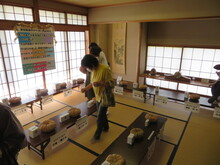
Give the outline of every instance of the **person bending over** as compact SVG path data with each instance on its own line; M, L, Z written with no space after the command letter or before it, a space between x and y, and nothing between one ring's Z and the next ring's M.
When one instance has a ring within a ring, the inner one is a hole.
M98 111L97 124L97 128L93 137L96 140L100 138L102 131L108 131L109 127L108 121L107 117L106 112L109 106L115 106L115 100L114 95L112 90L114 87L114 81L111 75L111 72L108 66L99 63L95 56L88 54L86 55L85 55L81 61L81 66L85 68L86 68L86 70L91 72L91 83L84 88L81 89L81 92L85 92L92 88L93 88L95 95L95 99L96 97Z

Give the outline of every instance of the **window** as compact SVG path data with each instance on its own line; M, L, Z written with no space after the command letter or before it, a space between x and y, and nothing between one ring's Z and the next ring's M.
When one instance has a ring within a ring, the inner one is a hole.
M59 12L50 11L46 10L39 10L40 22L51 23L63 24L78 25L83 25L87 26L87 16L84 15L74 14L67 13L67 23L65 20L65 13Z
M87 31L74 31L74 27L72 31L55 31L55 38L57 42L54 46L56 65L56 69L45 71L45 74L40 73L42 72L32 74L24 75L22 66L20 49L19 45L18 40L13 41L16 37L13 30L0 30L0 99L7 97L7 98L17 96L23 99L35 96L36 89L40 89L44 88L45 83L48 90L53 90L56 83L66 82L72 82L73 79L81 78L85 78L85 75L78 70L81 64L81 60L85 53L85 44L88 43L86 35ZM0 5L0 19L4 20L29 21L33 21L33 16L31 8L16 7L17 6ZM53 24L63 24L61 29L64 29L67 24L66 19L67 17L66 13L44 10L39 10L40 22L44 22ZM77 15L71 14L72 24L81 25L87 25L87 17L82 15ZM70 27L68 24L68 28Z
M200 78L211 79L217 79L216 74L213 66L220 63L220 49L195 48L173 47L151 46L149 45L147 55L147 64L146 69L150 71L153 67L158 71L156 72L169 73L173 74L177 71L180 71L182 75L187 76ZM181 83L178 84L174 82L168 82L160 80L151 79L147 78L147 84L172 89L197 93L205 95L211 95L210 88L197 86L193 85L189 85Z
M79 70L80 65L81 67L81 60L85 54L85 33L81 32L68 32L68 36L69 42L68 41L69 46L70 60L70 67L71 73L70 78L72 79L76 79L81 77L85 77L85 75L83 75Z
M33 16L32 9L30 8L19 7L6 5L0 5L0 21L1 19L3 20L7 20L24 21L28 21L33 22Z
M68 24L77 25L87 25L87 16L74 14L67 14L67 22Z
M61 24L65 24L65 13L50 11L43 10L39 10L40 22L54 23Z
M0 40L2 41L1 45L3 54L1 54L0 61L3 64L3 57L5 63L6 69L4 72L4 64L0 68L0 86L1 98L8 97L9 93L6 80L6 75L7 75L11 97L15 96L19 96L23 98L34 97L36 89L41 89L44 87L43 82L43 77L41 72L33 74L24 75L23 72L21 58L20 50L18 40L14 41L15 36L14 31L0 31ZM46 85L48 90L53 90L56 83L72 81L74 79L81 78L85 78L85 75L79 71L79 67L81 64L81 60L85 53L85 32L68 32L57 31L55 34L57 42L55 45L55 51L56 69L45 71L46 79ZM69 50L66 45L67 42L71 46ZM67 41L67 35L69 35L70 41ZM70 57L70 67L68 60Z
M7 97L9 96L9 92L6 87L6 76L7 74L7 79L10 91L11 97L18 96L22 96L23 98L27 97L34 96L35 92L35 89L39 88L43 88L43 84L42 73L38 73L26 75L23 74L22 64L21 59L20 50L18 42L18 40L14 41L15 37L15 34L13 30L9 31L5 30L7 31L0 31L0 37L2 50L3 54L1 54L2 64L3 62L3 58L4 56L5 69L7 70L1 70L2 77L3 81L0 83L2 87L4 87L3 91L4 95L0 97Z

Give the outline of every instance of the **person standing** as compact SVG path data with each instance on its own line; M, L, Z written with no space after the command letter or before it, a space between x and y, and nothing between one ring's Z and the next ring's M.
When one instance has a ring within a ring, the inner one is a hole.
M0 104L0 164L3 165L17 165L17 157L20 150L27 146L27 143L23 128L21 124L9 107L1 103Z
M111 72L108 66L99 63L96 57L92 55L88 54L86 55L85 55L81 61L81 66L86 68L87 71L91 72L91 83L84 88L81 89L81 92L85 92L92 88L93 88L95 95L95 99L96 97L98 111L97 122L97 128L93 137L96 140L100 139L100 138L102 131L107 131L109 130L109 126L106 112L109 106L115 106L115 101L114 94L112 90L114 87L114 81L111 75Z
M99 63L103 64L107 66L109 66L109 64L106 58L106 55L105 54L97 43L93 42L89 45L90 54L92 54L96 56L99 62Z

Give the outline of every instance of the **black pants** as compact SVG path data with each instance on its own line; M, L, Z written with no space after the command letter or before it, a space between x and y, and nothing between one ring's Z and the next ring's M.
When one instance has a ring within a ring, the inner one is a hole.
M97 104L98 111L97 122L97 128L95 133L94 136L95 139L99 139L103 130L108 130L109 128L109 126L107 116L106 114L108 107L104 107L100 105L102 104L98 103Z

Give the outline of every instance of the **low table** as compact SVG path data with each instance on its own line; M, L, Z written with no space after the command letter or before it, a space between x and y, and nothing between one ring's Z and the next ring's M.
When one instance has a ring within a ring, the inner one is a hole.
M42 157L42 159L45 159L45 155L44 151L50 141L50 137L54 135L65 128L68 128L72 126L76 123L77 119L81 116L88 115L90 115L96 111L97 109L95 103L92 108L87 108L87 102L84 102L74 107L81 109L81 112L80 116L76 117L68 119L68 120L62 123L59 122L59 116L60 116L65 113L67 113L67 111L60 113L62 114L57 115L52 118L49 119L52 120L56 122L56 127L54 131L50 133L42 133L38 136L34 138L31 138L29 135L28 130L25 130L25 134L28 142L28 149L32 149L34 151Z
M126 160L126 165L139 165L143 163L147 158L148 160L152 153L152 147L154 148L155 141L158 136L162 133L165 123L167 119L162 117L159 117L157 123L153 124L148 125L150 126L145 127L145 117L146 113L144 112L123 132L100 156L90 165L101 165L105 160L109 154L119 154L125 158ZM127 138L130 133L131 128L140 128L144 130L144 135L143 139L137 140L135 141L133 145L131 145L127 144Z
M31 109L31 113L33 113L33 105L35 101L35 99L36 98L32 97L27 98L29 99L21 100L21 102L14 104L10 104L8 105L9 107L14 108L18 106L26 104L26 108L27 107Z
M185 93L181 92L168 90L164 89L159 89L159 94L157 95L167 97L168 99L181 102L185 102ZM208 104L208 99L210 98L206 97L200 96L199 102L198 103L202 106L210 108L213 108L213 105L209 103ZM148 87L147 92L149 94L153 95L153 105L155 105L155 88L153 87Z

